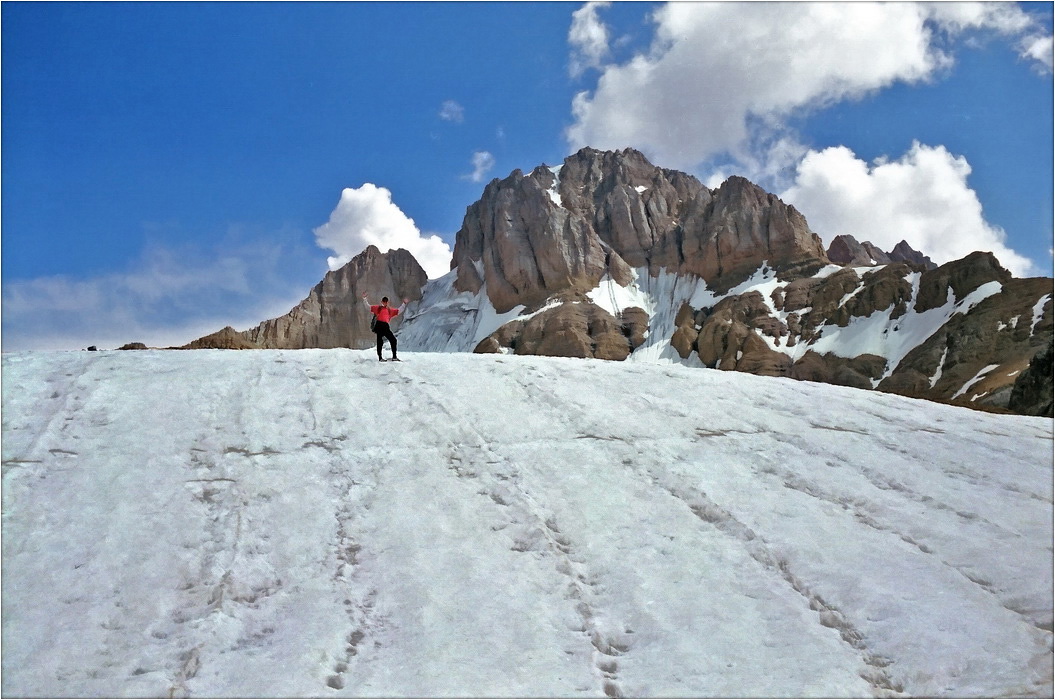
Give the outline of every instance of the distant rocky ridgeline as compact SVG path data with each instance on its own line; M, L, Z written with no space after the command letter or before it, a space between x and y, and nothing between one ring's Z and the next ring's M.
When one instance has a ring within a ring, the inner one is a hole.
M837 236L827 250L799 211L741 177L733 177L712 191L690 175L654 166L638 151L603 152L584 148L556 167L540 166L527 175L518 170L487 185L480 200L468 207L455 243L451 274L431 282L407 250L382 252L371 246L340 270L329 272L304 301L285 315L241 332L228 328L195 341L186 347L261 348L367 348L374 343L360 294L411 299L405 318L395 324L402 349L489 352L625 359L673 359L723 369L872 388L913 396L1051 415L1051 362L1041 361L1052 344L1052 278L1014 279L990 253L977 253L939 267L904 242L888 253L848 235Z
M938 266L928 257L913 249L904 239L891 252L884 252L870 242L859 243L853 236L844 234L835 237L826 254L832 263L859 266L872 266L898 262L908 262L921 266L926 269L933 269Z

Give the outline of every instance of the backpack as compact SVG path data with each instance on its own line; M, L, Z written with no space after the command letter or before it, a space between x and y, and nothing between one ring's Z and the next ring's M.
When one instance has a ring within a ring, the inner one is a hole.
M372 332L376 332L376 330L377 316L372 314L370 322L370 331Z

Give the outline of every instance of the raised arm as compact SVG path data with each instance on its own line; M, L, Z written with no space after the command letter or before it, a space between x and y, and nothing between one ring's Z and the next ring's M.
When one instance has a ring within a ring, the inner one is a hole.
M368 295L365 291L361 296L362 300L364 304L367 308L369 310L371 309L371 305L368 300Z

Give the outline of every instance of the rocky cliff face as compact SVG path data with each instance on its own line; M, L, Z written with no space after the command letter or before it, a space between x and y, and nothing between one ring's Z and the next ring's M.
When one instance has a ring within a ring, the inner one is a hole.
M838 384L977 406L1008 407L1016 378L1049 343L1052 335L1051 279L1013 279L989 253L976 253L931 270L909 263L892 263L867 270L852 266L781 284L763 279L753 289L723 298L716 305L685 311L671 342L682 358L697 357L705 366Z
M749 277L764 261L777 271L791 273L818 269L828 262L821 240L810 231L802 214L741 177L731 178L713 192L687 174L655 167L638 151L604 152L584 148L556 168L541 166L525 176L519 171L487 185L482 198L468 209L454 249L454 265L458 271L456 290L476 293L483 287L499 314L520 305L533 309L556 293L568 290L584 292L594 288L606 276L625 286L633 268L697 275L716 289L727 289Z
M378 303L383 295L395 300L406 298L415 301L420 299L427 275L408 250L400 249L382 254L375 246L370 246L340 269L328 272L303 301L283 316L265 321L254 328L239 333L229 328L193 342L185 347L292 349L315 348L368 348L375 342L375 336L369 329L369 312L361 300L361 293L369 293L372 303ZM398 316L392 326L398 329Z
M1034 355L1026 370L1021 373L1016 380L1011 393L1008 408L1019 414L1053 417L1053 395L1055 391L1053 384L1053 372L1055 368L1054 345L1049 343L1047 349Z

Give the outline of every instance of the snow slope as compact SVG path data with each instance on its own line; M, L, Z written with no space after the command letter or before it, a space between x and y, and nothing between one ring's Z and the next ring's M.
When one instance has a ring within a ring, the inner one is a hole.
M375 362L368 351L366 350L37 353L3 355L3 694L9 696L866 696L899 693L934 696L1052 695L1052 420L991 414L840 387L667 365L492 355L408 353L404 364Z

